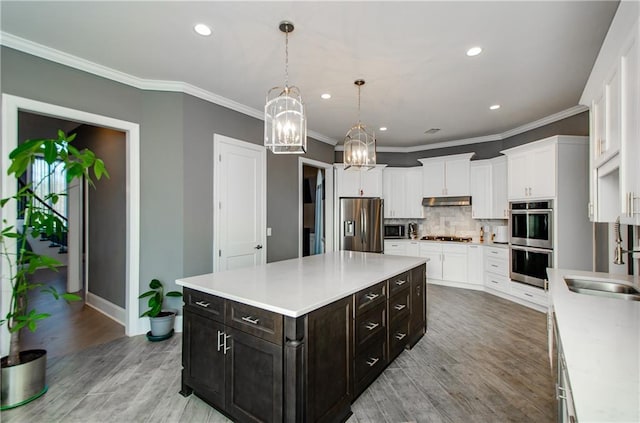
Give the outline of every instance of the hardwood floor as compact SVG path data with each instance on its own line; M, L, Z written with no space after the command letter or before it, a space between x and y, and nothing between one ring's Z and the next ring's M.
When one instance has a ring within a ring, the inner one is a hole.
M33 333L27 330L23 331L21 335L21 349L32 349L39 348L46 349L49 358L63 356L80 351L92 346L102 344L124 336L124 327L118 323L80 301L67 303L63 300L56 301L50 294L44 294L37 290L30 292L29 304L39 311L48 313L52 316L39 322L37 331ZM57 272L47 269L38 270L33 276L34 280L53 287L59 292L66 292L66 267L60 267Z
M386 422L550 422L555 420L553 382L546 355L546 315L485 293L433 285L429 285L429 329L427 335L410 351L404 351L354 403L349 423ZM119 339L64 356L50 359L48 365L49 392L41 398L23 407L3 412L1 417L4 422L180 422L228 422L226 418L193 395L185 399L180 394L181 338L179 334L165 342L151 343L143 336Z

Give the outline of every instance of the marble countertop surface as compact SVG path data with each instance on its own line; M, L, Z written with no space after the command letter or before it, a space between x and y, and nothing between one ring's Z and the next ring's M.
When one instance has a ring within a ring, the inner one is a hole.
M575 293L569 290L564 280L564 276L584 276L594 278L609 278L623 281L638 289L639 281L637 277L561 269L548 269L550 298L555 312L560 340L563 348L578 422L640 422L640 302Z
M408 270L428 262L426 258L384 255L384 254L338 251L324 254L275 262L259 266L183 278L176 280L178 285L264 309L292 317L298 317Z
M409 242L432 243L445 243L449 244L470 245L478 245L491 247L502 248L509 248L509 243L495 243L490 241L479 243L481 242L473 241L468 242L452 241L429 240L413 239L403 238L401 239L385 239L385 242Z

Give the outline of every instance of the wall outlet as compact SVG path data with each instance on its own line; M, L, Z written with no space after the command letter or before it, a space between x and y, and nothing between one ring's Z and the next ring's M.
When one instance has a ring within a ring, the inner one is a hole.
M272 228L268 227L267 230L267 236L271 236L272 234Z

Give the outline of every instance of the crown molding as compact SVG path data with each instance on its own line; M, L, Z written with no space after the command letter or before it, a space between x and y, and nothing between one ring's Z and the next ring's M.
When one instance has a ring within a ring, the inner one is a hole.
M0 44L41 58L143 90L150 90L168 92L181 92L261 120L265 119L263 111L253 108L193 85L180 81L170 81L143 79L40 44L25 39L0 30ZM588 107L581 105L577 105L568 109L499 134L440 142L416 146L404 147L390 147L380 146L376 148L378 152L408 153L471 144L502 140L546 125L586 111ZM334 146L336 151L344 151L344 146L336 145L338 141L315 131L308 131L308 136L321 142Z
M206 90L191 84L180 81L173 81L155 80L140 78L52 48L34 42L0 30L0 44L13 49L60 64L139 89L167 92L181 92L261 120L264 120L264 112ZM314 131L308 131L308 135L314 139L335 146L338 141Z

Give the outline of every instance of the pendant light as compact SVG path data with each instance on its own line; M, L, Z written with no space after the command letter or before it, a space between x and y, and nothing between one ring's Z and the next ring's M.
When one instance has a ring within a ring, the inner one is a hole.
M275 87L269 90L266 96L264 145L275 154L302 154L306 152L307 144L307 127L304 107L299 89L294 86L289 86L288 76L288 36L294 29L293 23L284 20L279 26L280 31L285 32L285 82L284 87Z
M358 122L348 131L344 140L344 163L345 169L353 167L361 169L370 169L376 166L376 155L375 146L376 142L374 133L368 131L360 119L361 88L366 82L361 79L357 79L354 83L358 88Z

